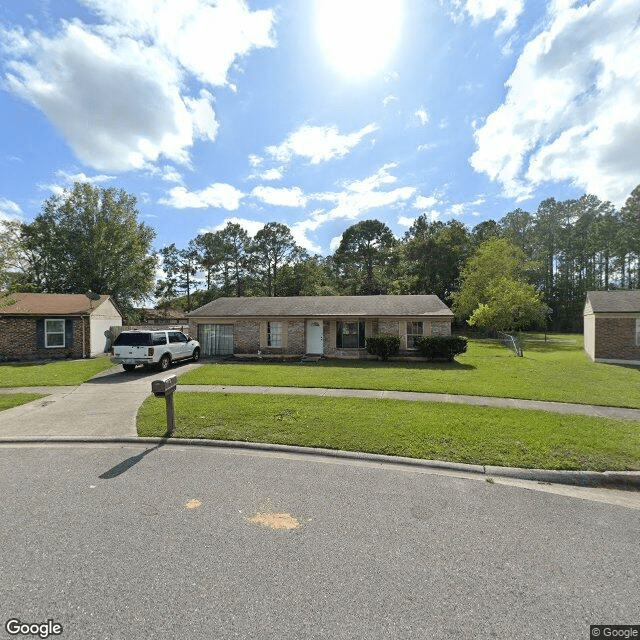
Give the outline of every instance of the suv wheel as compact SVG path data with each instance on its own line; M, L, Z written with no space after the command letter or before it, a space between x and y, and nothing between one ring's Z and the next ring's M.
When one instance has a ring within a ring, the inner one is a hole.
M168 354L164 354L160 359L158 363L158 366L161 371L166 371L169 367L171 363L171 359L169 355Z
M136 367L136 365L134 364L123 364L123 369L128 372L134 371Z
M200 348L195 348L193 352L192 360L195 362L199 361L200 357Z

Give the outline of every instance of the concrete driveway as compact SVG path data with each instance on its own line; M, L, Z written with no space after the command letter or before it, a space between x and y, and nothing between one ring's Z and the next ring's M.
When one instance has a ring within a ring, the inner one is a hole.
M99 374L82 385L75 387L18 388L6 390L12 392L39 392L52 394L43 399L0 412L0 437L33 436L136 436L136 414L141 404L150 393L152 380L174 373L179 375L196 367L201 363L175 364L167 373L149 372L139 367L133 372L125 372L118 366Z

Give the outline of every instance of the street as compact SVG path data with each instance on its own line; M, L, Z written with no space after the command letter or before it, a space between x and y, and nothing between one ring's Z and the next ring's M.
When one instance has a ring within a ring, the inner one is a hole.
M189 446L114 444L4 445L0 447L1 599L3 612L1 637L12 637L4 627L7 620L62 625L62 639L247 638L589 638L589 624L638 624L640 620L640 510L474 479L437 475L416 469L256 451Z

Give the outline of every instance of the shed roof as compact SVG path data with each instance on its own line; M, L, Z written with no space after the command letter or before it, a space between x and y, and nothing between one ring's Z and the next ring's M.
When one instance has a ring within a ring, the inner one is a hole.
M219 298L191 312L189 317L276 317L280 316L307 317L346 317L427 316L454 317L451 311L436 295L375 295L373 296L310 296L288 297L235 297Z
M87 315L93 312L101 305L111 297L107 295L101 295L99 300L92 301L84 294L12 293L3 302L15 301L15 303L0 307L0 315L6 316L19 315Z
M619 291L592 291L587 293L587 301L590 305L594 313L640 313L640 290L623 290Z

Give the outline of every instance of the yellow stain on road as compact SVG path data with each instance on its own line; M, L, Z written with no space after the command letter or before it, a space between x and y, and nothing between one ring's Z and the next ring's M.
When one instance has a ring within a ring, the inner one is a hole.
M290 514L286 513L257 513L251 520L251 522L265 526L275 530L288 529L295 529L300 526L298 520Z
M196 499L192 499L186 503L186 508L193 509L200 507L202 503L198 500Z

